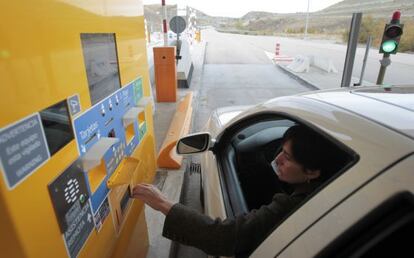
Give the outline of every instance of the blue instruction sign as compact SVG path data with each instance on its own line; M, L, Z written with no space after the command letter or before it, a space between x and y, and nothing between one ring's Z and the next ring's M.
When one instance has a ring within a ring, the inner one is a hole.
M0 165L9 188L13 188L20 182L28 176L50 158L50 155L39 114L37 113L5 128L0 129Z

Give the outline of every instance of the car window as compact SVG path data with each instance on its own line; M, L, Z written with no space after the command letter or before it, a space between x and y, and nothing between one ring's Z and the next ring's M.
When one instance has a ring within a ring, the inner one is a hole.
M275 158L281 147L282 139L283 135L288 128L294 125L293 121L285 120L275 120L271 121L265 121L256 123L242 130L233 137L231 144L235 151L235 160L238 178L240 184L249 210L256 209L263 205L269 204L272 200L273 195L278 192L289 191L284 184L280 182L270 165L271 161Z
M298 122L292 119L270 115L264 115L260 118L256 118L251 120L243 121L229 129L220 139L216 155L220 164L221 170L222 185L227 215L232 216L243 213L270 203L274 195L279 192L288 193L292 191L287 185L279 181L270 164L281 148L283 133ZM356 155L351 151L336 143L332 143L337 147L337 162L335 162L335 172L340 172L354 162Z
M414 232L414 198L412 194L407 192L403 192L394 196L383 203L340 236L319 253L316 257L398 257L402 256L407 257L412 257L414 253L411 246L412 233Z

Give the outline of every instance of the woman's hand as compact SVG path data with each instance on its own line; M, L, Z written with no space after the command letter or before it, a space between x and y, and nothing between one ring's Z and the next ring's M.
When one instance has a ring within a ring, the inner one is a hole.
M142 183L144 184L138 184L133 188L132 193L132 197L135 198L139 199L154 209L159 211L166 215L167 215L169 211L173 205L173 203L168 200L156 187L150 184L146 184Z

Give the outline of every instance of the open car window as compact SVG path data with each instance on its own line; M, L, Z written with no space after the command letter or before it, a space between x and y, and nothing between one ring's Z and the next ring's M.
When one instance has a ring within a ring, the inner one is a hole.
M301 122L291 119L274 115L262 115L261 117L243 121L229 129L220 137L216 153L220 166L219 165L222 189L227 215L230 217L247 212L253 209L257 209L271 202L274 194L283 192L289 194L293 190L286 184L279 181L270 164L281 149L283 135L290 127ZM334 140L325 136L322 131L315 131L326 138L335 146L336 156L334 172L320 187L310 194L310 196L316 193L336 177L356 162L357 156L353 151L346 148ZM302 204L306 202L310 197L304 200ZM295 211L300 205L294 209Z

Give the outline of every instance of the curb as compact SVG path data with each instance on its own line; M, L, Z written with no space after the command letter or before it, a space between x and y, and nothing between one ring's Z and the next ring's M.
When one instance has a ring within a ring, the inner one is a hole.
M281 65L277 64L279 63L273 63L278 67L284 72L291 77L303 83L307 87L312 90L320 90L320 88L315 85L307 80L296 74L291 71L285 67Z

